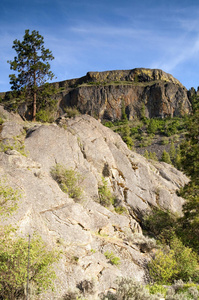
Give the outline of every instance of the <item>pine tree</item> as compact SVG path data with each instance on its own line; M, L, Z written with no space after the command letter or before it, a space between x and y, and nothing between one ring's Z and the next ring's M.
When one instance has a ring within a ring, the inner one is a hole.
M149 159L149 152L146 150L145 149L144 156L146 159Z
M181 162L181 155L180 146L178 146L176 150L176 155L174 161L174 165L177 169L181 170L182 165Z
M182 228L181 236L183 241L189 246L199 253L199 238L198 240L199 232L199 102L195 101L194 103L192 116L188 119L187 126L188 132L186 136L186 140L180 145L181 151L181 161L182 167L191 180L179 194L187 200L183 207L183 211L184 215L181 220Z
M166 163L171 164L171 161L169 153L165 150L164 150L162 154L161 161L165 162Z
M173 141L172 141L170 146L169 153L170 157L172 161L172 163L175 159L176 155L176 151L175 146Z
M157 156L155 152L149 152L149 159L152 159L158 161L158 160Z
M181 160L183 168L186 174L191 177L192 180L199 185L199 107L195 112L192 117L189 118L187 126L188 133L186 137L186 140L182 143L180 147L181 149L181 153L182 157Z
M157 130L158 126L157 128L157 123L155 119L150 119L150 120L149 124L147 128L147 132L150 134L155 134Z
M20 91L25 93L25 97L31 98L33 103L32 116L32 120L35 121L37 106L37 96L40 86L44 84L48 79L53 79L54 75L50 70L50 64L47 62L54 59L52 52L48 49L44 49L44 38L40 35L38 31L33 30L30 35L29 30L25 30L25 34L22 42L16 39L13 43L13 48L16 52L18 56L15 56L13 61L7 61L10 65L10 69L18 72L18 76L12 74L9 76L10 78L11 89L14 91Z

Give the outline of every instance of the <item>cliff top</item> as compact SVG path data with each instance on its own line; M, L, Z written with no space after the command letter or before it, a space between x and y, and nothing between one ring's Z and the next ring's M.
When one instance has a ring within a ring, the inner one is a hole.
M164 81L171 82L180 86L183 87L183 85L175 78L172 75L165 72L159 69L139 68L134 68L136 69L124 70L115 70L99 72L88 72L84 77L69 80L65 80L60 82L55 83L57 86L57 88L66 87L66 88L71 86L83 84L87 83L88 84L95 83L99 83L103 84L108 83L118 83L122 82L131 83L148 83L156 81Z

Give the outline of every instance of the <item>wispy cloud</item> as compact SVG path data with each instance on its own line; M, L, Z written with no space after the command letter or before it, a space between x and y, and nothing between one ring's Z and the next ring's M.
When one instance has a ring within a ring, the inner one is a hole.
M170 55L165 56L164 60L154 63L152 67L157 68L159 68L164 70L167 72L171 72L180 64L182 64L188 61L194 57L197 56L199 60L199 39L197 39L193 45L186 46L182 49L179 48L175 49L175 53L171 53Z
M199 65L199 5L195 1L175 0L170 3L163 1L147 0L137 1L121 0L110 1L76 0L72 1L60 0L34 0L29 3L20 0L11 7L11 0L3 0L3 16L0 11L0 34L1 38L0 49L0 63L1 73L0 81L1 87L10 72L7 60L12 60L15 54L12 46L14 39L22 39L25 29L38 30L44 36L45 46L53 52L55 59L51 64L53 71L60 80L82 76L88 71L93 70L120 69L138 67L156 67L174 74L178 68L192 61Z

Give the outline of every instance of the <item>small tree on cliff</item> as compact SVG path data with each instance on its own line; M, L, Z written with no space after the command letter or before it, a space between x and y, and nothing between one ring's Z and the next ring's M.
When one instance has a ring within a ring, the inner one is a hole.
M33 30L30 35L29 30L25 30L25 34L22 42L16 39L13 43L13 48L17 52L17 56L15 56L13 61L8 61L10 64L10 69L19 72L17 77L13 74L9 75L10 79L11 89L15 91L20 91L25 93L26 98L32 98L33 103L32 118L33 122L35 119L37 107L37 96L40 86L44 84L48 79L53 79L54 75L50 70L50 64L47 62L54 59L52 52L48 49L44 49L44 38L40 35L38 31Z

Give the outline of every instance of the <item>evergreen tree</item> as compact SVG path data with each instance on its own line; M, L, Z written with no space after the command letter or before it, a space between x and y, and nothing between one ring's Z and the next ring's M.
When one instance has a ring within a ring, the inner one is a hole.
M187 133L186 139L181 145L181 153L182 157L181 160L183 168L185 172L188 176L191 176L192 181L193 181L199 185L199 107L195 112L191 118L189 118L187 125L188 135Z
M150 134L155 134L158 128L157 123L155 119L150 119L150 120L149 124L147 128L147 132Z
M183 197L187 200L183 207L183 211L184 215L180 220L182 225L181 232L181 237L184 242L189 246L199 253L199 238L198 240L199 232L199 102L195 101L194 103L192 116L187 120L187 126L188 132L186 136L186 140L181 144L181 161L182 167L187 175L190 176L191 181L184 187L180 194Z
M149 152L146 150L145 149L144 156L146 159L149 159Z
M149 159L152 159L158 161L158 160L157 156L155 152L151 152L150 150L149 155Z
M169 153L165 150L164 150L162 154L161 161L165 162L166 163L171 164L171 161Z
M122 100L122 104L120 105L122 105L121 112L121 119L125 122L123 123L128 122L128 118L126 112L125 102L126 101Z
M176 155L174 161L174 166L178 169L180 170L182 166L181 161L181 153L180 146L178 146L176 150Z
M18 56L15 56L13 61L8 61L10 64L10 69L18 72L18 76L12 74L9 76L10 78L11 89L15 91L20 91L24 93L26 98L31 98L33 103L32 116L32 120L35 121L36 114L37 108L37 96L40 86L44 84L48 79L53 79L54 75L50 70L50 64L47 62L54 59L52 52L44 48L44 38L40 35L38 31L33 30L30 35L29 30L25 30L24 38L22 42L16 39L13 43L13 48L16 52Z
M173 141L172 141L170 146L169 153L170 157L172 161L172 163L175 159L176 155L176 151L175 146Z

